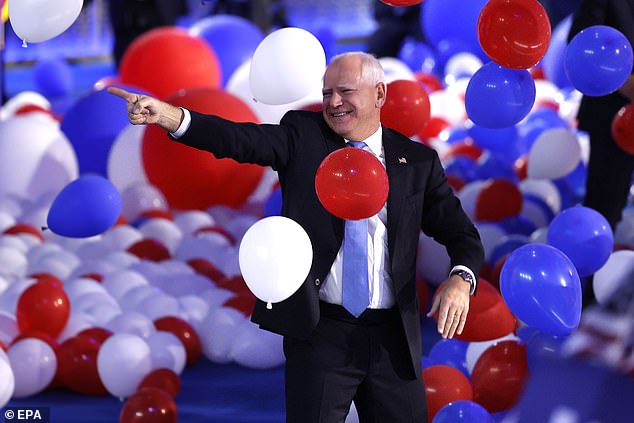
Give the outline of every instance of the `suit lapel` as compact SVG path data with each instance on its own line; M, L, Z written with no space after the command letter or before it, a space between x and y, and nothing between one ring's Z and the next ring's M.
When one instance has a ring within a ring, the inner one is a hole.
M391 135L389 131L384 126L383 131L383 147L385 155L386 169L389 182L389 191L387 203L387 212L388 252L390 257L393 257L396 240L399 217L407 195L405 180L406 176L407 166L405 150L407 149L407 144L402 142L398 138Z

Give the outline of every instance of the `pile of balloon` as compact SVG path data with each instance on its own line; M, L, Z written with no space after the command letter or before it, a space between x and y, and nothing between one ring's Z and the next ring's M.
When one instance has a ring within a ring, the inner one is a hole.
M111 84L162 98L176 105L240 122L275 123L290 109L320 110L326 43L302 28L283 28L266 36L252 23L236 16L209 16L187 28L165 27L150 31L134 41L124 55L118 74L100 81L61 113L51 105L72 90L72 76L63 60L44 60L33 69L38 92L23 92L6 103L0 111L0 405L60 386L84 395L111 395L124 400L120 422L166 421L176 421L179 374L202 358L259 369L277 367L284 362L281 337L259 329L248 320L257 297L272 306L293 294L307 275L313 258L310 241L299 224L281 216L281 194L275 171L254 165L240 164L176 144L158 127L130 126L123 102L103 89ZM588 27L567 44L568 18L553 28L538 0L425 0L420 21L429 44L406 40L397 58L380 58L388 79L387 102L382 111L382 123L438 150L452 187L480 232L487 259L463 334L439 341L422 360L430 421L491 421L517 404L534 359L546 354L560 354L562 344L580 323L582 279L593 274L596 297L602 302L624 282L634 267L634 212L628 208L614 234L601 214L578 205L583 196L588 148L586 136L575 129L575 116L581 94L602 95L618 89L632 69L632 48L621 33L605 26ZM327 157L317 172L315 189L324 207L339 217L356 219L377 213L389 196L385 168L370 155L345 148ZM78 15L82 0L64 0L68 7L48 11L51 26L32 24L29 7L40 7L36 1L10 2L10 19L16 33L28 43L44 42L64 31ZM421 315L429 305L430 288L445 281L450 265L445 248L421 233L417 268ZM614 117L614 132L623 150L634 153L632 110L627 108ZM421 2L384 1L397 7Z

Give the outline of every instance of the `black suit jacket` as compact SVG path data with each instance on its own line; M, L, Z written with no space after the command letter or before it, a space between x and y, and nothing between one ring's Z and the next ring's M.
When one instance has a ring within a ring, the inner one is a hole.
M320 112L293 111L286 114L279 125L238 124L213 116L207 116L192 112L191 126L178 141L196 148L209 151L219 158L229 157L238 161L271 166L278 172L283 198L282 215L297 221L307 231L313 246L313 262L308 276L298 291L288 299L276 304L269 310L262 301L257 302L251 319L267 330L299 339L307 338L319 322L319 287L328 274L343 240L344 221L330 214L320 203L315 190L315 174L323 159L332 152L345 146L345 140L328 127ZM389 184L389 194L387 202L387 218L388 250L396 300L409 346L412 363L412 375L421 373L421 348L420 319L416 289L416 259L420 229L446 246L453 265L462 264L479 273L483 259L483 249L476 230L462 209L448 184L436 152L390 129L383 128L383 144Z

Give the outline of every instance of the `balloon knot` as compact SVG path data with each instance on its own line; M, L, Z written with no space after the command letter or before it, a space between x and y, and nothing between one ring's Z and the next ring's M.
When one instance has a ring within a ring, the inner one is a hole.
M48 227L44 226L42 226L41 229L43 231L45 231L49 229Z
M23 48L27 48L28 46L26 40L23 40L22 46Z
M266 308L270 310L271 308L272 310L272 306L271 302L267 302Z

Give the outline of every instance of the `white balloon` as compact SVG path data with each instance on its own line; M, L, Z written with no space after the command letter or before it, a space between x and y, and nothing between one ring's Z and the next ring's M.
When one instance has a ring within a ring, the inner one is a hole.
M105 295L109 295L107 291L102 284L91 278L78 277L70 280L64 283L64 289L71 304L82 295L90 293L99 293Z
M186 350L180 339L171 332L161 331L156 331L147 338L147 342L151 350L152 370L163 368L167 368L173 370L177 375L181 374L186 364Z
M15 218L19 213L15 215L9 213L0 209L0 233L5 231L7 229L16 224L16 220Z
M188 323L195 327L200 324L208 313L210 308L207 302L198 296L196 295L186 295L178 298L179 306L179 314L183 316Z
M379 61L384 71L386 82L387 84L396 80L416 80L414 74L407 64L396 58L390 57L381 57Z
M62 343L68 339L77 335L81 331L95 326L96 324L95 318L90 314L83 312L77 312L73 311L70 315L68 320L63 330L57 338L58 343Z
M1 311L0 312L0 340L5 346L9 346L15 337L18 335L19 331L15 317Z
M443 119L451 125L449 126L457 126L463 124L467 117L465 105L461 97L447 89L445 90L437 90L429 95L431 116Z
M439 285L448 278L450 267L450 259L444 246L421 232L419 239L417 266L417 272L424 277L426 281L434 285Z
M107 305L115 308L119 308L117 302L111 295L107 293L95 292L89 292L75 298L71 304L72 312L84 312L88 313L96 307L103 305Z
M15 387L15 378L12 370L8 360L6 360L0 357L0 408L3 408L9 401L13 395ZM4 355L4 353L0 347L1 354Z
M38 393L45 389L50 383L55 375L57 367L57 361L55 353L49 345L40 339L32 338L26 338L17 342L10 347L7 353L15 378L15 383L14 398L24 398Z
M95 274L99 275L103 277L112 272L116 270L112 265L99 260L89 260L91 259L83 261L78 267L76 267L68 278L70 280L71 280L90 274Z
M139 336L123 333L115 333L104 342L98 352L97 361L98 374L108 392L120 399L133 395L142 380L152 369L152 361L150 348L145 340Z
M145 173L143 166L141 150L142 141L145 130L145 126L141 125L129 125L122 130L113 143L109 153L107 164L107 172L108 178L116 187L121 192L131 185L138 182L147 184L149 182Z
M83 4L83 0L58 0L54 2L47 0L18 0L9 3L9 13L11 25L18 37L27 42L41 42L49 40L61 34L72 25L80 14Z
M623 211L622 218L617 224L614 235L615 244L623 244L634 248L634 208L626 207Z
M52 125L27 115L15 117L0 123L0 194L11 193L32 197L38 197L42 194L51 191L57 193L70 182L78 177L78 166L75 154L69 141L56 124Z
M182 234L186 236L193 234L199 229L206 226L213 226L215 223L214 219L206 212L197 210L193 210L189 211L185 211L176 215L173 222L180 228Z
M211 311L208 315L199 325L196 329L198 335L206 358L215 363L223 364L231 362L230 354L233 342L238 326L246 319L244 315L236 309L225 307L221 307Z
M25 276L28 264L27 260L24 254L17 249L5 246L0 246L0 268L6 273L21 276Z
M104 233L102 240L105 245L114 250L125 250L138 241L143 239L143 234L137 229L128 225L118 225Z
M569 174L576 168L581 159L581 148L576 134L567 128L554 128L543 131L532 145L528 155L528 163L527 174L530 179L556 179Z
M533 243L548 244L547 237L548 231L548 227L542 227L537 229L531 233L529 240L530 243Z
M500 244L502 239L506 234L505 232L499 225L491 223L478 223L475 225L478 230L485 253L485 260L489 261L488 260L495 247Z
M120 298L119 303L123 311L134 311L138 309L138 305L146 298L163 292L162 290L154 286L146 285L142 285L140 286L136 286L129 290Z
M313 253L311 241L302 227L291 219L281 216L271 216L256 222L246 233L241 242L239 250L239 263L242 274L247 285L256 297L270 304L282 301L291 296L301 286L308 274L312 263Z
M178 314L180 310L179 304L177 299L171 296L161 293L150 296L141 301L138 305L136 311L143 314L152 321L153 321L162 317L179 315Z
M223 288L210 287L200 294L200 298L203 299L208 306L210 312L219 308L229 299L236 295L235 293Z
M143 338L147 338L156 331L153 321L141 313L133 311L128 311L115 316L111 320L106 323L105 328L115 333L124 333L139 336Z
M116 269L127 269L131 265L140 261L141 259L134 255L126 251L109 251L103 259L106 263L110 264Z
M291 27L286 27L270 33L258 46L253 54L250 71L250 85L251 91L257 100L266 104L280 105L299 100L321 86L321 82L326 66L326 58L322 45L314 35L304 29Z
M163 194L155 187L147 183L141 182L137 182L128 186L121 194L122 202L122 215L130 222L137 218L142 213L149 210L167 210L168 206L167 202Z
M27 288L36 283L36 279L32 278L24 278L22 277L11 284L0 296L0 312L3 311L12 316L16 316L16 310L18 299Z
M634 251L630 250L620 250L611 254L605 264L598 270L594 276L593 285L594 294L599 304L606 304L619 289L624 285L633 283L634 279Z
M551 209L556 216L561 210L561 196L558 189L553 182L547 179L525 179L520 182L518 186L523 195L530 194L535 195L542 199Z
M474 220L475 216L477 200L482 189L487 182L483 180L477 180L468 183L461 188L457 195L461 203L464 210L471 219Z
M0 110L0 120L5 120L13 116L21 108L28 105L33 105L45 110L51 110L51 105L49 100L39 93L34 91L22 91L11 98L4 104Z
M267 369L277 367L284 363L285 358L283 350L283 339L280 335L264 330L259 329L257 325L245 319L236 330L237 332L231 348L230 356L236 363L246 367L258 369Z
M444 70L445 74L445 81L447 85L452 85L457 81L464 78L471 78L475 72L481 68L483 64L480 58L471 53L463 52L454 55L447 60Z
M115 299L120 300L126 292L135 287L139 286L148 285L147 279L139 273L131 270L119 270L121 271L114 272L104 277L102 284Z
M161 218L153 218L144 223L139 227L139 231L143 234L145 238L151 238L162 242L167 249L172 254L182 239L183 235L180 229L174 222Z

